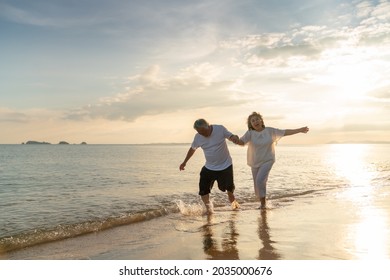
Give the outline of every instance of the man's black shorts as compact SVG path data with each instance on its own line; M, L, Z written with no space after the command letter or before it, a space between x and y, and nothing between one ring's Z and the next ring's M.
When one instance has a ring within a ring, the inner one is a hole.
M224 192L227 190L233 193L235 188L234 184L233 175L233 165L231 165L225 169L220 171L216 171L210 170L205 167L203 167L200 173L199 190L199 195L203 196L209 194L212 188L215 181L217 181L219 189Z

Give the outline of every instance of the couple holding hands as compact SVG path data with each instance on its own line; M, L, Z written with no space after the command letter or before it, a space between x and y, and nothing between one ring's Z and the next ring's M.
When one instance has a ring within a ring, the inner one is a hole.
M206 207L208 213L212 212L209 195L215 181L217 181L219 190L226 192L233 209L239 208L239 205L235 198L234 193L235 187L233 177L233 169L232 160L225 139L229 140L236 144L243 146L248 144L247 155L247 164L251 167L254 185L255 194L260 200L260 209L266 209L266 186L269 174L275 161L275 143L282 137L302 133L306 133L310 130L307 126L296 129L286 129L284 130L265 126L262 115L254 111L247 119L248 131L240 138L229 131L222 125L209 124L206 120L202 119L196 120L193 127L197 132L184 160L180 166L180 170L184 170L188 161L199 147L203 150L206 161L200 173L199 188L199 194Z

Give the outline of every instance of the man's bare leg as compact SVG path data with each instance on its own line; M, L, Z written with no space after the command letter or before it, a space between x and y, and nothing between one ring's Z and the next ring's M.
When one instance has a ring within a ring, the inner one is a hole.
M229 191L227 191L228 197L228 198L231 204L235 199L235 197L233 193Z
M201 196L201 198L206 207L207 214L211 214L213 211L212 206L210 202L209 194L208 194Z

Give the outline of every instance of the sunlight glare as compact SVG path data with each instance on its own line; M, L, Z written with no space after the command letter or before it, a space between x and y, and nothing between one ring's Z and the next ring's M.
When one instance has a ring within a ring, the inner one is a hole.
M375 55L375 49L371 48L366 48L358 50L353 46L343 46L335 50L328 50L324 56L327 58L327 68L326 75L317 78L317 82L327 85L333 86L337 88L337 97L349 101L352 99L358 99L363 97L374 88L376 87L378 76L378 72L376 67L369 58Z
M356 192L360 191L358 187L370 187L371 182L374 176L373 172L369 170L369 163L365 161L369 153L370 149L369 145L353 144L343 144L341 145L332 145L331 147L329 162L333 169L334 169L335 175L346 180L348 184L352 187L350 191Z
M371 150L371 146L362 144L339 144L330 146L328 162L329 166L333 169L335 176L344 181L346 186L342 191L338 193L339 198L345 199L351 203L356 212L357 222L348 229L348 235L351 242L352 252L360 259L385 259L389 257L388 252L388 236L389 232L387 228L387 216L383 209L375 207L375 189L372 182L376 176L376 171L370 166L369 157Z
M355 247L354 251L359 259L388 259L389 257L387 249L389 240L388 239L388 232L387 225L386 216L381 209L367 207L367 208L362 209L362 214L361 221L352 228L351 232L353 236L351 236L354 241L354 245Z

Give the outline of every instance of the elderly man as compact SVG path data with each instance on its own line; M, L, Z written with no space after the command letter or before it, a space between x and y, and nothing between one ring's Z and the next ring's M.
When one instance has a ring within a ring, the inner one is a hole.
M208 213L212 212L212 204L211 206L209 196L215 180L217 181L219 189L224 192L227 191L228 198L231 204L233 209L237 209L239 205L235 199L234 192L235 187L233 177L233 169L232 160L227 146L226 139L238 144L239 139L237 135L234 135L221 125L210 125L205 119L197 119L194 124L194 128L197 132L184 160L180 166L180 170L184 170L188 161L199 147L203 150L205 156L206 162L201 171L199 183L199 194L206 207Z

